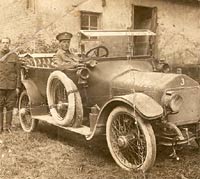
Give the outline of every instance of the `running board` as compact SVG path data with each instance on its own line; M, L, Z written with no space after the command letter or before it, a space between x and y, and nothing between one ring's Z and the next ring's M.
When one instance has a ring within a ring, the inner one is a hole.
M91 132L89 127L82 125L79 127L69 127L61 126L57 124L56 123L53 119L53 117L49 115L36 115L32 116L32 118L47 122L48 123L64 129L70 131L83 135L87 138L90 134L91 136Z

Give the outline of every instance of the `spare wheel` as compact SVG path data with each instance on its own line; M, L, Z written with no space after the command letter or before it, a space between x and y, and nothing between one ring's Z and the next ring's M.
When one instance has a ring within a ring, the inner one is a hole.
M72 124L73 127L80 127L82 123L83 117L83 109L81 97L79 91L78 93L78 89L75 93L75 111L74 118L71 124ZM74 89L77 89L76 85L73 83L72 85Z
M76 86L71 79L68 78L63 72L59 71L55 71L50 74L50 75L47 82L47 97L48 103L50 110L51 115L52 115L54 120L58 125L67 126L72 126L74 121L73 120L75 112L76 104L76 97L75 93L79 92L78 91Z

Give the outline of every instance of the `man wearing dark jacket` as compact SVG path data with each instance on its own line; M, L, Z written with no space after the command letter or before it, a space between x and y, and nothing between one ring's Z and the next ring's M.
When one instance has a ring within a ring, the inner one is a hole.
M0 42L0 133L4 132L3 131L4 121L4 117L3 112L5 107L6 108L6 112L5 117L6 118L5 129L6 131L11 132L13 112L13 109L16 104L17 96L18 93L21 85L20 76L20 65L17 54L10 51L9 47L11 42L10 38L5 37L7 38L2 38Z

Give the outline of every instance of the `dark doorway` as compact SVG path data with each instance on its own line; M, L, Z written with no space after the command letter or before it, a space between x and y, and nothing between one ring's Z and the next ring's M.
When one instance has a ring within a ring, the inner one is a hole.
M148 29L154 32L156 32L157 16L157 10L156 8L140 6L133 6L133 28L136 29ZM152 55L154 51L155 37L151 36L146 36L142 37L134 37L134 54L137 55Z

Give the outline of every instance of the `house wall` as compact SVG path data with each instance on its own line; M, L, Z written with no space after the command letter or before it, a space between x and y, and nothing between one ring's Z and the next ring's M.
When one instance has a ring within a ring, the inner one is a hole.
M151 6L156 6L158 10L157 17L157 24L158 22L157 31L157 52L156 54L159 59L167 60L170 63L195 63L199 62L200 58L200 34L198 33L200 30L200 4L194 1L193 3L186 1L185 3L181 3L181 1L162 1L152 0L151 2L147 0L134 0L134 4L140 5Z
M27 0L22 0L18 1L14 0L8 0L5 2L0 1L0 36L10 36L13 40L13 44L21 44L25 41L32 49L36 45L34 40L39 38L44 39L48 43L55 42L55 35L60 32L67 31L73 33L74 37L71 44L72 48L79 49L79 39L78 32L80 29L80 11L87 11L98 12L102 14L100 20L100 29L126 29L132 27L132 5L153 7L157 7L157 23L156 52L155 56L160 59L166 60L170 63L197 63L200 59L200 37L199 33L200 27L200 8L199 4L195 3L184 2L176 0L171 1L169 0L121 0L116 2L116 0L106 0L104 5L102 0L75 0L71 1L61 0L32 0L32 7L27 9ZM105 44L109 49L111 54L127 54L129 38L123 38L100 38L95 41L84 42L86 49L96 46L100 44Z
M32 39L33 37L32 35L35 31L37 25L36 16L33 12L26 9L26 0L17 1L13 0L8 0L4 1L0 1L0 37L8 36L11 38L13 43L17 43L17 39L24 39L24 42L28 40L25 39Z

